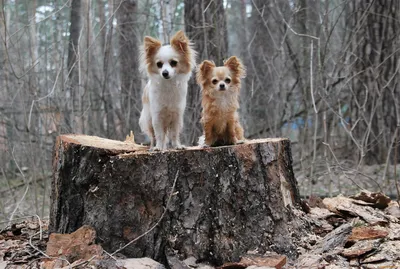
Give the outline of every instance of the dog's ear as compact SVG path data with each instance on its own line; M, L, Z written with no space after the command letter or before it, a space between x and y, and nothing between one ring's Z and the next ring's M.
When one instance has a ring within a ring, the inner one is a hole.
M246 70L240 59L235 56L232 56L224 62L224 66L230 69L234 76L240 79L240 78L244 78L246 75Z
M149 36L145 36L144 41L144 50L147 57L150 57L154 55L162 45L161 41Z
M215 66L214 62L206 60L199 65L196 76L196 79L198 84L203 84L206 79L208 78L212 71L212 70Z
M172 47L177 51L183 54L189 54L190 50L190 41L187 37L182 30L180 30L171 38L170 42Z

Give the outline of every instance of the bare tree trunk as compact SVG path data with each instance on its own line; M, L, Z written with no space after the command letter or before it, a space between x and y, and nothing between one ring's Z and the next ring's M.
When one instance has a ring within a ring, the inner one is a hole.
M110 76L111 74L110 69L113 50L113 44L112 39L114 27L113 24L113 19L109 19L108 24L107 31L103 30L101 34L101 43L103 47L102 51L104 52L103 59L103 66L102 83L100 95L104 106L106 120L104 130L105 128L105 134L110 138L117 137L116 129L114 125L115 123L114 116L114 105L115 99L113 98L110 80ZM111 17L114 12L114 0L108 0L108 11ZM105 18L101 19L105 24Z
M7 54L7 47L8 43L7 41L8 37L7 28L7 15L4 10L6 2L8 1L5 0L4 1L0 1L0 35L2 36L3 40L1 40L0 49L0 60L2 64L0 65L1 75L2 75L1 84L3 89L9 89L9 75L8 68L9 62Z
M271 103L267 100L274 98L274 92L277 87L276 82L277 80L272 73L275 73L272 61L275 52L278 48L278 41L276 33L282 25L273 25L274 19L273 15L275 5L272 1L254 0L252 3L252 12L249 21L249 37L248 54L246 65L248 70L247 75L247 83L251 85L251 89L246 90L251 92L248 109L249 116L248 123L253 128L249 128L250 133L254 133L257 130L261 130L261 133L265 133L265 129L274 127L275 112L274 105L280 102Z
M29 49L31 61L30 65L32 66L29 76L29 87L30 91L33 96L37 96L38 94L37 90L38 91L36 78L37 68L35 67L38 56L37 48L38 50L37 44L36 37L37 39L36 30L36 22L35 15L36 17L37 0L33 0L29 1L29 22L29 29L30 51Z
M79 93L79 72L78 68L79 54L79 39L81 35L82 25L82 13L81 15L82 4L80 0L72 0L71 4L70 23L70 34L68 48L68 59L67 66L68 76L68 80L66 92L66 101L64 115L67 132L73 132L75 128L74 119L75 112L76 107L77 93Z
M400 7L400 2L395 0L381 1L357 1L349 1L346 20L347 28L353 30L346 33L346 41L345 46L347 53L347 63L350 70L351 84L350 92L352 93L350 107L352 112L350 121L355 124L354 133L360 148L360 159L364 159L367 164L385 162L397 123L395 99L400 97L398 89L399 79L397 75L399 62L398 40L400 25L400 16L398 11Z
M93 50L90 49L91 44L92 40L91 37L92 33L91 20L92 15L91 12L91 1L86 1L88 2L84 2L85 34L85 50L84 73L84 79L83 90L80 96L80 111L82 111L81 116L82 117L81 122L81 133L85 134L89 130L88 125L89 120L92 113L88 108L90 105L89 100L91 93L92 86L90 82L90 76L91 76L90 72L91 68L90 68ZM83 111L87 111L88 109L88 113L83 113Z
M141 83L138 67L138 33L136 28L137 12L137 1L132 0L124 1L119 0L116 2L120 4L117 14L119 35L119 51L120 69L121 91L122 128L122 134L123 136L128 134L130 130L134 131L138 140L142 143L143 139L138 123L141 107Z
M198 62L207 59L212 60L218 65L222 65L223 60L227 58L228 44L225 11L223 5L223 1L203 0L195 1L189 0L185 0L185 29L188 36L195 44L195 48L198 53ZM201 100L200 89L193 79L189 81L187 111L185 115L186 143L192 144L196 143L198 138L202 133L202 128L200 123L201 111Z
M249 62L248 58L249 54L247 51L249 43L248 45L247 27L248 23L246 11L246 0L235 0L230 2L231 10L227 18L228 19L227 26L229 34L229 52L233 55L239 56L241 60L245 63ZM240 112L241 122L245 131L249 130L249 123L250 123L247 119L251 118L248 109L251 104L251 90L249 90L249 85L251 88L251 83L250 85L245 78L242 82L242 89L240 93Z

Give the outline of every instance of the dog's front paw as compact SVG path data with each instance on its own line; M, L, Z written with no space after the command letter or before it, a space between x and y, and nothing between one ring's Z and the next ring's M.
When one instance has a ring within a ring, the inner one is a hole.
M175 146L175 149L178 150L185 150L186 148L186 146L182 145L179 145Z
M205 149L207 148L210 148L210 146L206 144L203 144L199 147Z
M236 144L244 144L245 142L244 138L243 140L238 140L237 139Z
M150 151L158 152L161 151L161 148L156 146L152 148L151 147Z

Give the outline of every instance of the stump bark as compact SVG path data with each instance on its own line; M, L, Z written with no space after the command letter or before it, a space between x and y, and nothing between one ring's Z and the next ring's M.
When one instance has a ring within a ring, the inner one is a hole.
M206 261L218 265L239 260L240 256L249 251L256 251L260 253L270 250L293 257L297 251L293 239L293 234L298 228L293 220L296 218L291 209L300 205L300 199L296 181L292 169L292 159L289 139L270 139L252 140L240 145L201 149L194 147L183 150L171 150L164 152L149 152L147 148L130 142L123 142L82 135L61 135L56 140L53 163L54 173L52 185L50 224L50 232L67 233L73 232L83 225L89 225L95 228L99 242L107 252L112 252L146 232L157 223L154 229L122 251L127 257L142 257L146 256L165 263L167 255L174 253L183 258L193 256L200 261Z

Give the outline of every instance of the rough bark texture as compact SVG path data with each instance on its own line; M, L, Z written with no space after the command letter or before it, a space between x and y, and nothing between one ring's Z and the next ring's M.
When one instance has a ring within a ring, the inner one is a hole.
M147 256L165 263L167 255L172 252L177 253L183 257L194 256L199 260L211 262L218 265L227 262L238 261L240 257L248 251L256 250L260 253L270 250L293 257L296 252L293 236L298 229L296 217L289 208L300 205L299 193L292 169L290 141L286 139L268 139L248 141L241 145L202 149L193 147L186 150L150 153L143 147L130 142L122 142L81 135L64 135L57 138L53 162L54 172L52 187L52 206L50 216L50 232L69 233L86 224L94 227L97 232L99 242L106 250L111 252L149 230L160 219L170 196L171 200L166 213L155 229L125 249L122 253L130 257L140 257ZM171 190L176 177L175 189Z

